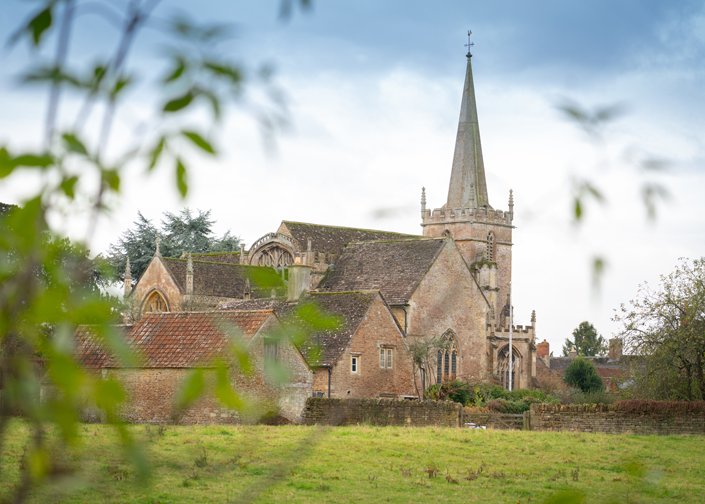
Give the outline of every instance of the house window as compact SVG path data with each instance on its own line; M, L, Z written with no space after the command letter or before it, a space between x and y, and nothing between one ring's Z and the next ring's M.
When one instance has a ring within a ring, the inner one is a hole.
M393 348L380 348L380 367L389 369L393 368Z
M354 373L358 373L359 369L359 356L352 356L351 359L351 372Z
M437 356L437 383L441 383L447 381L455 379L457 375L458 361L458 343L453 332L449 329L441 339L440 346Z

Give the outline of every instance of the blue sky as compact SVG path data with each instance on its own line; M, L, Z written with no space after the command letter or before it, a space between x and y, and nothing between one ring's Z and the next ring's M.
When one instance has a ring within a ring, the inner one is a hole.
M267 61L276 68L276 80L288 97L292 128L279 137L276 155L264 151L256 122L242 110L232 109L219 140L224 149L218 160L200 159L187 202L177 199L167 169L146 180L134 169L126 179L124 196L90 243L95 253L104 250L134 219L138 210L157 220L163 210L176 211L184 205L213 211L220 232L230 229L249 243L276 228L282 219L420 233L418 213L421 186L426 186L430 207L441 207L446 197L464 75L466 31L473 30L473 66L490 201L496 208L505 209L509 188L514 190L516 202L514 273L517 323L527 323L532 309L537 310L539 338L548 338L554 351L582 320L591 320L606 337L617 327L609 321L613 308L633 297L639 283L669 272L679 257L699 257L705 249L704 202L701 195L705 180L705 4L701 1L449 1L432 3L417 1L314 1L311 12L295 12L288 22L279 21L277 1L162 1L156 13L163 17L179 11L197 19L235 23L237 37L220 48L253 67ZM37 145L47 99L44 89L18 89L15 78L33 54L24 45L0 52L0 143L18 147ZM129 138L132 122L153 100L149 85L163 70L153 65L162 39L147 31L138 41L130 59L142 76L115 131L116 149ZM567 97L589 108L622 103L627 113L606 127L604 142L594 147L577 127L564 119L555 106ZM647 223L637 190L644 179L636 164L649 156L667 160L670 170L658 178L674 196L654 224ZM83 16L70 43L74 64L84 63L115 42L111 25L94 16ZM609 204L604 207L589 206L586 223L578 228L570 223L570 197L573 180L588 178L605 191ZM5 39L36 3L4 0L0 16L0 36ZM600 290L593 292L589 262L594 255L606 256L609 265ZM18 202L33 181L0 184L0 201ZM61 223L70 235L80 237L85 227L79 216ZM376 209L396 209L385 220L375 217ZM72 111L71 96L63 110Z

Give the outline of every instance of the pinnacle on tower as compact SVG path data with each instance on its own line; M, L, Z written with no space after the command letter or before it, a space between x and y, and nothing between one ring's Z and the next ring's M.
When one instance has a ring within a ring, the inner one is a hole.
M427 204L426 198L425 187L423 187L422 190L421 202L421 206L422 218L425 214L426 210L426 202Z
M472 56L468 50L466 74L459 121L448 198L446 208L472 208L485 207L492 208L489 203L482 153L471 63Z

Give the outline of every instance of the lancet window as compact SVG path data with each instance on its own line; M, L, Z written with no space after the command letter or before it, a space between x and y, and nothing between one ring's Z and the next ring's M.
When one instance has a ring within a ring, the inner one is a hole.
M491 230L487 235L486 250L486 256L488 261L495 262L495 238L494 234Z
M441 383L447 381L455 379L458 371L458 343L452 331L447 331L441 339L441 348L439 348L437 355L437 383Z
M509 389L510 383L510 375L509 371L510 367L509 358L509 346L507 345L498 353L497 362L497 372L499 381L501 386L506 389ZM513 389L517 389L519 382L521 365L521 357L518 353L515 348L513 348L512 357L512 375Z
M163 296L159 292L155 292L150 295L145 305L146 309L144 310L147 312L168 312L168 306Z

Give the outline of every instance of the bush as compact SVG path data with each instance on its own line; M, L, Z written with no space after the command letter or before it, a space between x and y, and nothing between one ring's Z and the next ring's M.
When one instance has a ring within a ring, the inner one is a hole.
M571 386L579 388L583 393L604 391L604 386L601 378L598 374L593 363L581 357L569 365L565 372L564 379L565 383Z
M603 390L599 391L594 391L585 393L578 389L573 388L556 394L556 398L560 404L611 404L615 402L617 398L614 394L608 393Z
M528 410L531 403L556 402L553 397L540 390L519 389L511 392L497 385L486 383L463 382L459 379L448 382L431 386L426 392L426 398L438 400L451 400L472 407L482 407L486 406L494 411L506 413L521 413ZM492 402L497 400L501 402Z

